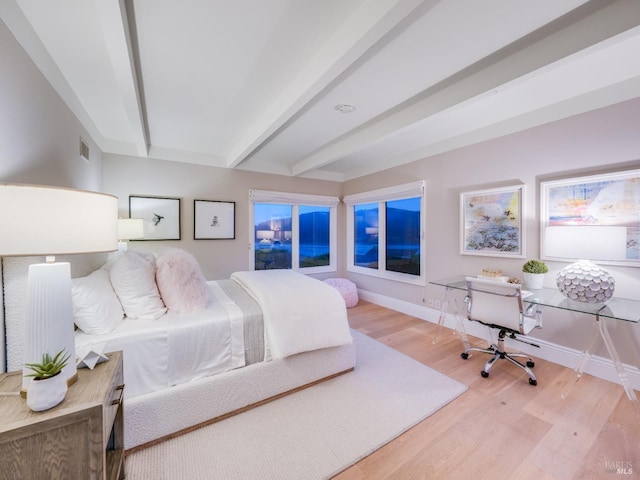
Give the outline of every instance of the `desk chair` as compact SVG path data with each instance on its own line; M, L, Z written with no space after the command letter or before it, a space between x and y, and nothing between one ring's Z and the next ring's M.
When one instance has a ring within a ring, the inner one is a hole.
M533 360L527 355L520 353L506 353L504 346L504 337L508 337L539 348L539 345L520 339L515 335L527 335L534 328L541 328L539 312L533 303L525 312L523 308L521 285L467 277L467 296L464 300L467 304L467 319L475 321L499 330L497 345L492 343L487 349L477 348L468 348L460 355L463 359L467 360L470 351L484 352L493 356L487 361L481 375L486 378L497 359L505 359L527 372L530 385L537 385L536 377L531 370L534 366ZM520 362L515 358L527 358L526 365Z

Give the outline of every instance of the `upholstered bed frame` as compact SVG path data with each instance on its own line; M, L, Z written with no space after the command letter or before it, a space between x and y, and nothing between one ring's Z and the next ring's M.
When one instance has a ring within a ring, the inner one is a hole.
M125 448L130 449L135 447L146 446L166 437L186 432L194 428L212 423L302 388L353 370L355 363L355 344L302 353L282 359L259 363L129 399L124 402L125 428Z
M142 448L166 438L187 432L204 425L209 424L299 389L352 370L355 365L355 344L350 344L297 354L283 359L259 363L161 390L133 397L124 401L125 446L127 450ZM41 261L41 258L4 258L3 265L5 331L7 350L7 366L9 371L21 368L25 311L24 295L29 264ZM72 277L83 276L100 267L108 259L105 254L83 255L57 259L71 262Z

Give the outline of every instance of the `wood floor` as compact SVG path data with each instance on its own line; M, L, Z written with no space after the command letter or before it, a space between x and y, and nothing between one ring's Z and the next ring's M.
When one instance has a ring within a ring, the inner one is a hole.
M531 386L525 373L504 361L497 361L489 378L482 378L479 373L488 357L478 353L466 360L461 360L462 342L451 330L445 330L437 343L432 343L437 328L434 324L360 300L358 307L349 309L349 320L351 327L467 385L469 390L433 415L355 465L336 476L336 480L429 479L515 479L519 480L568 479L640 479L640 409L629 401L621 386L586 375L570 388L566 400L560 397L575 380L574 371L552 363L536 359L537 386ZM471 344L483 345L483 341L471 338Z

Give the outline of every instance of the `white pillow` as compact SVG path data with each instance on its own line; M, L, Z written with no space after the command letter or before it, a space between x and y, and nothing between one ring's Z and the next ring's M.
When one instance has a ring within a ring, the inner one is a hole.
M123 320L124 311L111 285L108 273L103 270L97 270L85 277L72 279L72 295L74 322L80 329L89 334L108 334Z
M116 260L109 272L111 283L121 303L127 317L134 319L154 320L166 313L166 308L160 296L155 280L155 258L151 255L134 251L127 251Z

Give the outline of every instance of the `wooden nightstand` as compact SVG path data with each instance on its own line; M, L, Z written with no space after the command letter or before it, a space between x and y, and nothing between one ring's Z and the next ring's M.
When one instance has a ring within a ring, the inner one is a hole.
M109 361L97 365L94 370L78 369L78 381L70 387L64 400L58 406L43 412L33 412L26 406L26 401L19 396L22 376L21 371L0 375L0 461L0 479L51 479L80 480L91 479L124 479L124 435L122 398L124 386L123 381L122 352L108 353Z

